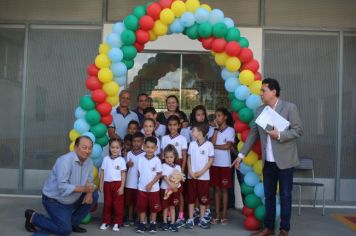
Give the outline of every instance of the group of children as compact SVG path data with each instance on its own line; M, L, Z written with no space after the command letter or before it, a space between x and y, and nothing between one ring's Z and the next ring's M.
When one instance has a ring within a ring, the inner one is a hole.
M157 233L157 213L162 212L162 220L161 229L167 231L178 232L178 228L183 227L190 229L197 225L205 229L210 228L210 224L227 224L228 188L232 187L231 167L231 157L230 152L235 140L235 133L230 113L224 108L217 109L215 113L216 118L213 122L214 126L209 125L205 106L199 105L193 109L190 118L190 126L182 127L182 119L177 115L172 115L168 118L167 127L156 122L157 113L153 107L145 108L144 113L145 119L141 128L138 122L132 120L128 126L128 134L123 141L119 139L111 139L109 143L109 155L104 158L99 174L100 183L99 190L104 193L103 221L99 229L106 230L112 223L114 231L119 231L122 225L134 225L136 219L140 220L135 231L143 234L147 226L150 233ZM210 187L214 188L215 208L215 217L211 219L210 208ZM186 182L174 183L170 176L177 172L185 174L187 178ZM188 206L188 217L184 216L185 206ZM221 214L221 199L223 204ZM167 191L173 193L168 196ZM124 214L126 219L123 223Z

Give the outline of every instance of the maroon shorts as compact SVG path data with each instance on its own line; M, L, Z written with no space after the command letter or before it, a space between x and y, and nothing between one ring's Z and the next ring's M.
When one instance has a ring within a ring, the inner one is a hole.
M138 190L136 189L129 188L125 188L125 205L128 206L135 206L137 201L137 194Z
M210 182L211 186L216 187L224 188L226 189L231 188L233 184L232 183L231 168L229 167L220 167L212 166L210 169Z
M136 206L137 210L139 213L146 212L148 207L149 207L150 211L151 212L155 213L161 211L160 195L160 191L154 192L146 192L138 190L137 197L137 202Z
M175 192L173 192L167 200L164 200L165 189L161 189L161 201L162 209L165 209L171 206L178 206L179 204L180 195L179 191Z
M187 182L187 200L189 204L195 204L197 199L201 205L208 205L210 204L209 185L209 180L204 180L188 179Z

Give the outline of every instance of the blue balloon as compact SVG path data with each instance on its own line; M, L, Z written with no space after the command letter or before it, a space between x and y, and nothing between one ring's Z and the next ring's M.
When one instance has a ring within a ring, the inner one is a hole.
M234 22L231 18L227 17L225 17L223 21L224 23L227 27L228 28L233 28L235 26Z
M184 30L184 26L180 23L180 19L175 19L171 25L169 26L169 30L173 33L182 33Z
M102 157L97 157L99 158L91 158L95 167L97 167L99 169L101 167L103 159Z
M114 63L119 62L123 59L123 52L118 48L112 48L109 52L109 56L110 60Z
M126 84L126 80L127 80L126 76L122 76L120 77L115 77L114 80L121 86L125 86Z
M127 68L125 64L121 62L116 63L112 64L110 70L111 68L111 70L115 76L116 77L126 76L127 70Z
M254 191L255 195L261 198L264 198L264 187L262 182L258 183L256 186L255 184Z
M112 31L118 35L122 35L120 34L126 29L124 23L122 22L118 22L114 24L112 28Z
M110 46L112 48L117 48L121 47L122 44L121 39L119 35L115 33L111 33L106 37L106 41Z
M94 143L95 143L95 139L96 141L94 134L90 132L86 132L84 133L80 136L85 136L89 137L92 141Z
M248 87L244 85L241 85L237 87L235 91L234 89L235 95L235 96L237 99L242 101L247 99L249 97L250 93L249 89Z
M214 25L217 23L219 23L224 21L224 13L219 9L214 9L210 12L209 21L210 23Z
M240 170L241 174L245 175L253 169L252 166L249 166L242 162L240 165Z
M244 182L249 186L253 187L259 183L259 178L257 174L252 171L248 172L244 177Z
M281 207L279 203L277 204L276 205L276 218L279 217L280 217L281 211Z
M86 111L79 106L78 106L75 111L75 115L76 119L80 119L85 117Z
M209 20L209 11L207 9L203 8L198 8L194 14L195 18L195 21L200 24L201 23L205 22Z
M239 72L235 71L237 72L230 72L228 69L224 68L223 68L221 72L221 77L225 80L232 77L238 78L239 74Z
M93 146L92 152L90 158L95 159L100 158L102 154L103 149L102 148L100 145L95 143Z
M195 18L193 13L189 12L185 12L181 17L180 22L183 27L189 27L193 25L194 25L195 21Z
M77 119L74 123L74 128L77 132L81 134L89 131L90 127L90 126L86 121L84 118L79 118L81 119Z
M229 92L234 92L237 88L239 86L239 82L237 78L236 77L232 77L225 80L225 89Z
M251 109L254 110L261 105L261 100L260 96L259 96L255 94L251 94L247 99L246 102L246 106Z

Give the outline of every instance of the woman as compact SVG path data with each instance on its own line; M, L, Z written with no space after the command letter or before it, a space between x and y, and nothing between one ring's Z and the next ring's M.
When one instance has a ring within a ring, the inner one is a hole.
M176 115L182 119L183 119L183 127L187 127L188 125L187 115L182 111L179 108L179 103L178 98L174 95L169 95L166 99L166 101L167 111L163 112L159 112L157 115L157 119L156 119L160 124L168 126L167 125L167 119L172 115Z

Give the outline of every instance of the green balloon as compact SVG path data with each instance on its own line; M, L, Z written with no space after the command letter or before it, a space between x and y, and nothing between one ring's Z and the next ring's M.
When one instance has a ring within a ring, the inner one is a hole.
M133 68L134 64L134 60L122 60L122 61L126 66L128 70L132 68Z
M250 109L246 107L244 108L242 108L239 112L239 117L242 122L248 123L252 120L254 116L254 112Z
M231 109L232 110L236 112L239 112L241 109L246 107L245 102L240 100L236 99L234 93L232 93L234 97L233 100L232 100L230 105Z
M125 17L123 21L126 28L127 29L134 31L136 31L138 29L139 25L138 18L134 15L129 15Z
M212 33L213 29L212 25L208 22L204 22L200 24L198 28L198 32L201 37L206 38L210 37Z
M102 123L99 123L93 126L91 126L90 130L94 135L97 138L101 137L105 135L107 131L107 127Z
M255 125L255 121L253 120L252 119L249 123L249 127L251 128Z
M228 30L228 31L225 37L226 40L230 42L230 41L234 41L238 42L238 41L240 38L240 31L236 28L231 28L229 29Z
M227 26L223 23L218 23L213 26L213 35L218 38L220 38L225 37L228 31L228 30Z
M234 92L230 92L229 91L228 96L229 101L233 101L235 98L235 96Z
M89 212L81 221L81 224L88 224L91 220L91 216Z
M139 19L146 14L146 7L142 5L138 5L140 6L137 6L133 9L132 14L138 18Z
M137 50L134 46L130 45L131 46L126 45L121 48L121 49L123 53L123 59L126 60L131 60L135 58L137 54Z
M102 147L104 147L108 144L109 140L107 136L108 135L105 135L99 138L96 138L95 144L96 143L98 144Z
M194 24L193 26L186 28L185 33L189 38L195 40L193 39L197 39L199 36L198 28L198 24Z
M249 41L244 37L240 37L240 39L238 41L241 47L247 48L249 45Z
M266 213L265 206L262 204L260 205L254 210L254 214L256 218L257 219L261 221L264 220Z
M241 193L246 196L254 192L254 187L248 186L247 184L243 183L241 185Z
M86 95L85 95L81 97L80 104L79 104L81 108L87 111L91 110L95 108L95 103L90 96Z
M261 204L261 201L259 197L257 197L254 193L250 193L252 194L249 194L245 197L244 202L247 207L250 208L254 209Z
M136 39L136 36L134 32L130 30L124 30L121 34L121 40L124 46L125 45L133 45Z
M89 111L85 114L85 119L88 123L89 124L91 125L89 126L93 126L99 123L101 118L100 114L99 113L99 112L94 109Z

